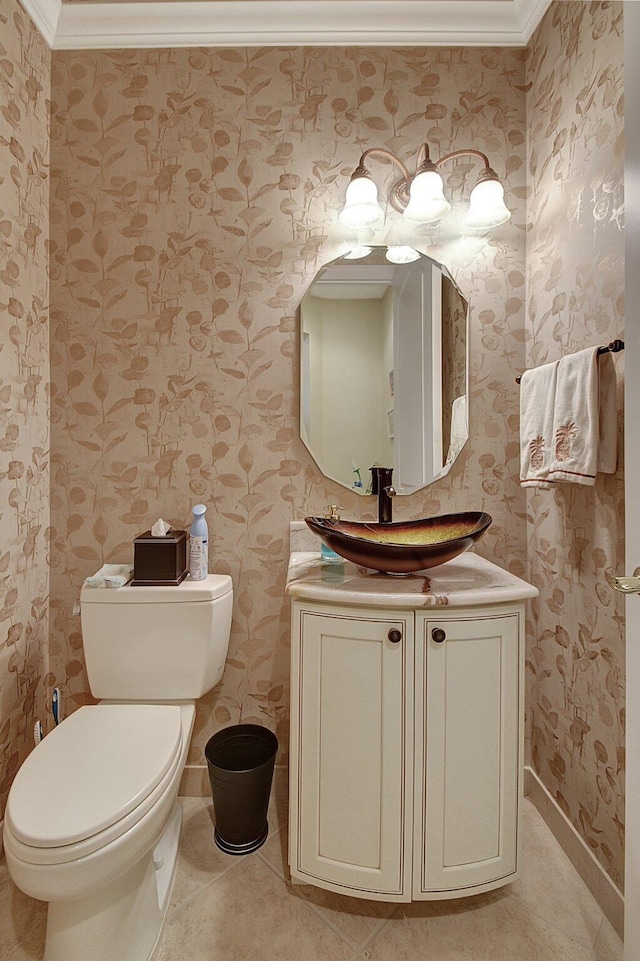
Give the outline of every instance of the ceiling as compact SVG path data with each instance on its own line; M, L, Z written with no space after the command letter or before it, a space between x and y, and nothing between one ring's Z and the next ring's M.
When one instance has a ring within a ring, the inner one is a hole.
M52 49L162 48L196 46L434 46L525 46L551 0L141 0L114 0L107 2L87 0L20 0Z

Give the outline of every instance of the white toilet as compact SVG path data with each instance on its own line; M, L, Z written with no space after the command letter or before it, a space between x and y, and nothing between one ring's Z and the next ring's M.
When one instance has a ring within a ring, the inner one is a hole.
M181 828L181 809L176 800L195 715L195 700L213 688L222 676L228 649L233 599L230 576L210 575L202 582L186 580L178 587L82 588L81 601L83 642L90 688L100 704L83 707L64 719L29 755L13 781L5 813L4 842L8 869L17 887L32 897L49 902L44 961L147 961L157 940L170 895Z

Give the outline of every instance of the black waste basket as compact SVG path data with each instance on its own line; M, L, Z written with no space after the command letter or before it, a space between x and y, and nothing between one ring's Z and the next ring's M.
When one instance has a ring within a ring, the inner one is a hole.
M268 834L267 812L278 742L275 734L259 725L240 724L223 729L210 738L205 748L215 816L215 841L219 848L229 854L239 855L253 852L263 844Z

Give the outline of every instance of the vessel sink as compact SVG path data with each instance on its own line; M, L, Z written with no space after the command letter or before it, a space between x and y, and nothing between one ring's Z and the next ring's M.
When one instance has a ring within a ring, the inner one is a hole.
M311 530L319 536L326 545L340 555L360 566L391 574L407 574L437 566L446 562L472 547L492 524L492 517L486 512L461 512L412 521L386 523L338 521L320 517L306 517L305 521Z

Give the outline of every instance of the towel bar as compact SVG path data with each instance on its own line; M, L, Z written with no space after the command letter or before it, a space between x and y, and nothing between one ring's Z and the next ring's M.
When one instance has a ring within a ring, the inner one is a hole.
M624 348L624 341L619 339L615 339L606 346L602 346L597 349L597 356L607 353L616 353L622 351ZM518 385L521 381L521 376L517 376L515 380Z

